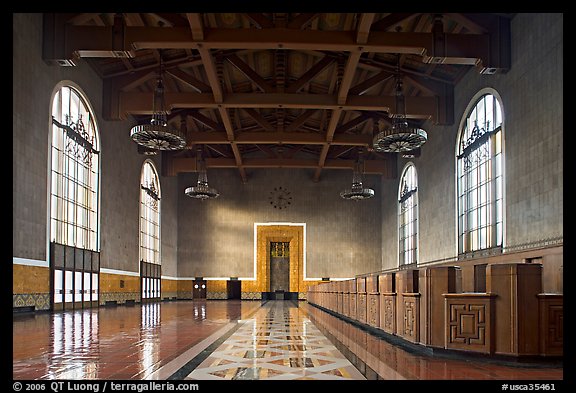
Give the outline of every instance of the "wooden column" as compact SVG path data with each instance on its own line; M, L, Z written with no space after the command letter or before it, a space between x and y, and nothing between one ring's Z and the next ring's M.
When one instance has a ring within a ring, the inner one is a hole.
M350 313L350 318L356 320L357 318L357 288L356 279L353 279L349 281L350 298L350 303L349 307Z
M347 281L342 281L343 290L342 307L342 314L347 317L351 316L350 315L350 280L345 280Z
M511 263L507 264L496 264L488 265L486 269L486 291L497 295L495 302L495 354L519 356L528 355L538 355L539 351L538 326L539 321L538 308L538 295L541 291L542 285L542 268L541 264L519 263Z
M390 334L396 334L396 300L396 273L387 273L379 276L380 292L380 321L379 328Z
M397 335L409 341L417 343L420 337L420 294L418 291L418 270L412 269L397 272L396 277L398 291L397 302Z
M356 278L357 288L357 320L362 323L367 324L367 302L366 281L366 277Z
M379 328L380 324L380 313L379 290L379 277L376 275L367 278L367 324L373 327Z
M457 267L435 267L419 269L419 287L421 295L421 309L420 342L428 346L443 348L445 343L444 322L444 316L445 300L443 294L452 293L456 293L456 285Z
M328 308L331 311L336 311L336 302L337 298L336 287L337 282L331 282L328 284L329 290L328 288L329 293Z
M343 289L345 282L343 281L337 281L336 284L337 293L337 297L336 302L337 302L336 307L336 312L340 315L344 314L343 313Z

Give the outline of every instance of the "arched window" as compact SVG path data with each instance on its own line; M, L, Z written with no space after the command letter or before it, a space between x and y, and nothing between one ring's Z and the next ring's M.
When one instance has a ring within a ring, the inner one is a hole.
M462 124L457 143L458 230L458 241L460 254L502 246L503 236L503 116L501 105L497 97L489 92L481 95L471 103Z
M140 263L142 299L158 299L160 295L161 260L160 255L160 202L161 198L159 177L152 161L146 160L143 165L140 183Z
M51 240L62 244L90 250L98 251L98 220L99 154L99 136L94 117L86 101L77 90L71 86L62 86L57 91L52 102L51 193L51 228L50 232Z
M99 197L100 147L98 130L94 114L88 102L78 88L63 82L57 87L53 96L51 111L50 178L50 264L53 276L52 285L52 309L63 309L92 307L98 305L99 261Z
M399 253L399 265L417 264L417 252L418 244L417 240L418 228L418 214L417 181L416 171L415 167L412 163L408 163L404 169L400 181L398 196Z

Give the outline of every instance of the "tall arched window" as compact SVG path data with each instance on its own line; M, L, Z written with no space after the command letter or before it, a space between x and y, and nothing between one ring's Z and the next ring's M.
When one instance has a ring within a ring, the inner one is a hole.
M140 251L141 293L142 299L158 299L160 295L161 259L160 256L160 199L161 199L159 178L156 170L152 162L148 160L143 163L140 184Z
M465 253L502 246L503 234L503 117L501 105L497 97L490 93L484 93L471 103L462 124L457 143L458 230L459 240L459 253Z
M418 226L417 178L415 166L409 162L405 167L402 174L399 187L398 198L398 213L399 217L398 221L399 227L399 266L417 263L417 250L418 246L417 242Z
M86 307L96 305L98 300L99 244L99 159L100 147L98 130L94 114L87 100L75 86L63 83L55 91L52 102L51 114L50 189L50 262L53 273L52 304L54 309Z

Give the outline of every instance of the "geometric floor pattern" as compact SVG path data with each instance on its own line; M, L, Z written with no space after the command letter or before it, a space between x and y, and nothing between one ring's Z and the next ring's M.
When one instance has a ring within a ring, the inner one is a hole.
M287 301L269 301L248 320L239 321L240 327L186 377L187 380L362 380L366 379L345 357L315 326L306 316L305 312L300 308Z

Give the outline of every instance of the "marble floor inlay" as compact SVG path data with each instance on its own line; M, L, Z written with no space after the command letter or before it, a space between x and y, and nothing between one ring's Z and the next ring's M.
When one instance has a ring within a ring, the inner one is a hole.
M270 379L290 380L302 379L333 380L338 379L361 380L366 379L309 319L303 309L289 301L270 301L262 306L251 319L239 321L240 327L185 378L196 380L237 380Z

